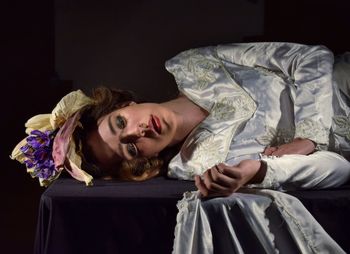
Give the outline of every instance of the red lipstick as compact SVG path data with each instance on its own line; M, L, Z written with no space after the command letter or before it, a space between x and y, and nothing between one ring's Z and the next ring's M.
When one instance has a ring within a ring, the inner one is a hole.
M161 133L162 128L160 120L157 116L151 115L151 119L152 125L155 131L160 135Z

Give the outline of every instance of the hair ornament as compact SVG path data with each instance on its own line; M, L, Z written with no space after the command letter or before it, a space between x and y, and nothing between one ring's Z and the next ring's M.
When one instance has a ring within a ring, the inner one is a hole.
M33 178L38 178L41 186L47 186L59 177L60 173L65 169L74 179L85 182L86 185L92 185L92 176L81 169L81 165L82 159L76 150L76 145L72 139L72 135L76 127L80 124L79 122L82 112L86 106L94 104L96 102L85 95L81 90L77 90L70 93L63 97L53 110L51 114L43 114L37 115L29 119L25 124L26 132L28 136L18 143L11 153L10 158L18 161L26 165L27 171Z

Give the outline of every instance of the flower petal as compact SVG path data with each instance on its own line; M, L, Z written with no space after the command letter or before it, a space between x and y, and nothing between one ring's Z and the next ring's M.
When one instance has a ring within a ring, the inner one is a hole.
M69 163L66 168L66 169L71 176L77 180L85 182L86 186L92 186L93 184L92 179L93 181L93 177L89 174L76 165L75 163L68 159Z
M47 130L53 130L53 129L50 123L50 118L51 114L39 114L29 119L25 124L26 129L25 133L30 134L31 131L36 130L44 131Z
M26 143L26 138L25 138L20 142L19 142L13 150L10 156L11 159L19 161L20 163L24 163L25 158L26 159L22 151L21 152L21 147L25 146L27 142Z
M70 117L76 112L81 109L85 106L91 104L95 103L94 102L91 98L87 97L81 90L77 90L70 93L63 97L53 110L50 118L50 122L53 128L55 129L62 126L69 117Z

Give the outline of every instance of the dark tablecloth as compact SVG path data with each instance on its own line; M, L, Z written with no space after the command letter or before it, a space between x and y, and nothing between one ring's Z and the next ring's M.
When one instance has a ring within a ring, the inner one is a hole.
M140 183L98 180L94 180L94 187L87 187L73 179L61 178L54 182L42 195L40 204L35 247L35 254L78 254L82 253L86 254L151 253L171 253L173 242L177 211L176 202L181 199L184 192L196 189L193 182L168 179L161 177ZM350 252L350 242L347 238L350 234L350 187L333 190L303 191L288 192L299 198L325 229L346 251Z

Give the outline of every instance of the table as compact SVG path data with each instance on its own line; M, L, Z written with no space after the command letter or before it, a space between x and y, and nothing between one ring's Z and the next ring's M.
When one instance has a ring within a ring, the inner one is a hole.
M171 253L174 234L174 228L176 224L177 201L181 199L184 192L195 189L194 182L167 179L162 177L157 178L142 182L130 182L110 181L95 179L93 187L87 187L73 179L65 178L56 180L42 195L40 204L35 247L35 254L56 254L82 253L87 254L92 253L105 254L112 253Z
M182 198L184 192L196 189L193 182L168 179L164 177L159 177L143 182L132 182L110 181L95 179L93 187L87 187L83 184L71 178L61 178L55 181L42 195L40 204L35 247L35 254L81 254L107 254L111 253L116 254L171 253L172 250L177 211L176 203ZM293 191L287 193L299 198L306 207L325 229L340 245L346 251L350 253L350 243L347 238L350 233L350 185L341 188L328 190L315 190Z

